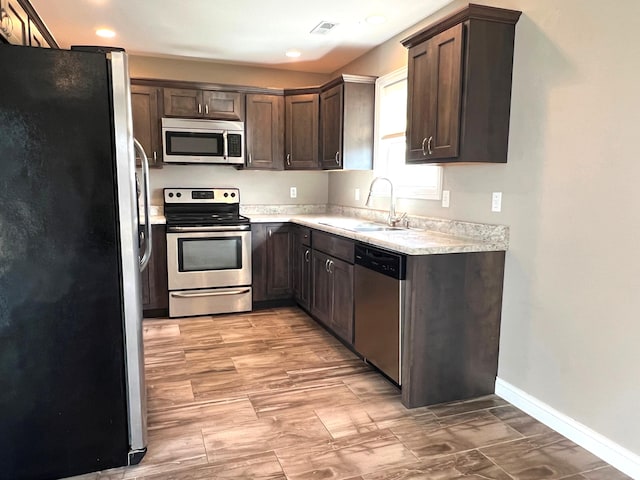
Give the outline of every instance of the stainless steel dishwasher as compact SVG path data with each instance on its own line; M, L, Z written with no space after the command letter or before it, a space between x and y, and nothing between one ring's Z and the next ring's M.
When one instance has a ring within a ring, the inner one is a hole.
M406 273L406 256L362 244L355 244L355 310L354 347L367 361L375 366L400 386L401 380L401 349L402 327L404 311L403 302Z

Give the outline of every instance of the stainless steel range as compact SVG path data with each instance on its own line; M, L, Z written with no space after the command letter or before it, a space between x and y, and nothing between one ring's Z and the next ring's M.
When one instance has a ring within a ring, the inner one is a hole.
M167 258L170 317L176 317L250 311L252 306L251 269L251 229L249 219L239 214L240 191L235 188L192 189L188 188L165 188L164 193L164 209L167 222Z

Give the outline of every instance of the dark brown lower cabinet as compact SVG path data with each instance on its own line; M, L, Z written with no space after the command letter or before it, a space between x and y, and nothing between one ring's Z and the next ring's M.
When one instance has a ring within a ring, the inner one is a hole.
M166 246L166 230L165 225L152 225L152 235L153 245L151 258L147 267L141 274L142 280L142 293L143 313L145 317L164 316L168 311L168 286L167 269Z
M294 297L297 303L306 310L310 310L311 288L311 257L310 234L309 229L297 227L294 236L293 275L293 283Z
M402 376L402 403L409 408L486 395L494 392L497 372L505 252L477 252L439 255L409 256L407 260L407 276L405 294L405 317L403 333Z
M353 292L354 268L351 264L313 249L311 254L312 262L312 274L311 313L321 322L335 333L341 339L349 344L353 344Z
M284 223L267 223L265 224L252 224L252 275L253 301L257 302L284 299L290 299L292 295L292 277L293 225Z

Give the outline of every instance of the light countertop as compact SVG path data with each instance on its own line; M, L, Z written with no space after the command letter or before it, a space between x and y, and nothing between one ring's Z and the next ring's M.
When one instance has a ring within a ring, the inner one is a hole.
M363 218L348 217L337 215L318 214L307 215L285 214L247 214L253 223L269 223L290 222L341 236L408 255L418 255L497 251L507 251L508 241L504 238L483 238L481 234L476 237L457 236L424 229L417 229L413 228L389 231L378 231L356 232L323 223L331 223L347 225L350 221L356 223L363 222Z

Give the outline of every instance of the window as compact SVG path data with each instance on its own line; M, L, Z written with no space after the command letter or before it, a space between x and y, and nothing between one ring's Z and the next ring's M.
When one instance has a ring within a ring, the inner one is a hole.
M442 167L430 165L405 165L406 139L407 71L406 67L381 77L376 82L376 108L374 154L374 171L375 175L389 178L394 184L396 197L401 198L428 199L436 200L441 198L442 182Z

